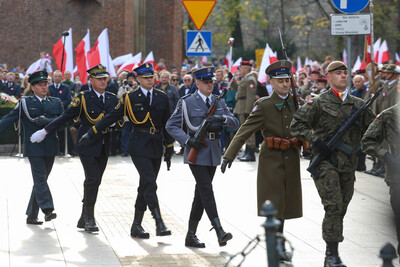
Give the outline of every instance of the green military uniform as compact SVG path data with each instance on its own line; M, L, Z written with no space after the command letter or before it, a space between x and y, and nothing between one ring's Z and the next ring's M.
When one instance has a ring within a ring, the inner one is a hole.
M397 104L392 107L383 111L373 122L369 127L362 140L362 148L364 152L380 159L383 160L386 153L389 153L398 159L400 154L400 131L399 127L400 113L400 104ZM397 238L400 242L400 186L399 173L387 166L386 167L386 175L385 179L390 188L391 203L395 216L397 232ZM386 141L389 145L389 149L382 145L382 142ZM398 246L398 254L400 251L400 243Z
M257 181L257 197L259 216L263 203L267 200L271 200L277 209L277 218L284 219L296 218L302 216L302 197L300 177L299 150L291 148L284 150L269 148L265 142L263 142L260 150ZM224 157L233 161L244 143L256 130L261 129L263 137L278 137L286 139L293 138L289 131L289 126L295 111L293 100L293 96L289 95L287 100L281 98L277 93L273 92L271 96L264 97L258 100L255 104L252 112L246 121L239 129L224 155Z
M382 112L384 110L398 103L398 99L397 86L398 82L396 78L395 80L389 81L387 82L383 88L381 95L376 99L376 113L378 114Z
M325 215L322 226L323 230L323 239L327 242L339 242L343 241L343 218L346 213L348 205L352 197L354 189L355 171L357 160L355 152L360 143L362 131L360 127L353 125L347 131L341 139L343 143L352 148L353 152L350 156L340 150L334 150L333 155L337 162L337 166L334 166L329 159L323 160L317 168L320 177L313 177L316 186L325 210ZM331 89L310 100L295 113L290 128L292 135L302 140L309 141L313 146L313 158L317 153L317 141L327 142L342 124L353 112L364 104L363 100L348 94L343 102ZM372 111L368 110L358 120L363 127L367 128L374 118ZM334 66L342 67L339 70L347 70L346 66L341 62L336 61Z

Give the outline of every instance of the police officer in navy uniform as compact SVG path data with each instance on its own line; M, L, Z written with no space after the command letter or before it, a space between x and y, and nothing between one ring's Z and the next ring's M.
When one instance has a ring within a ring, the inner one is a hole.
M169 168L173 150L173 140L169 134L165 131L165 125L170 115L169 99L164 91L153 88L153 78L154 74L153 65L146 63L134 69L141 87L137 89L123 94L115 110L90 129L87 134L81 138L80 143L88 142L94 138L104 129L125 116L127 116L134 125L129 137L128 152L140 176L137 199L136 198L134 220L131 229L131 236L141 238L149 238L149 233L145 231L141 225L142 219L148 206L156 222L156 236L162 236L171 235L171 231L167 229L162 219L159 206L158 198L156 193L157 187L156 181L160 167L163 153L163 144L165 147L164 159L167 163L167 167Z
M48 90L47 72L43 71L32 73L28 80L35 95L22 98L15 109L14 109L6 116L0 120L0 134L4 132L10 126L20 118L24 129L24 156L28 157L30 164L34 183L30 199L26 213L27 217L27 224L43 224L38 218L39 207L45 215L45 221L49 221L55 218L57 214L53 213L54 207L52 196L47 181L53 165L55 157L58 153L58 138L56 133L49 134L44 140L44 142L38 144L30 142L29 137L36 131L43 128L47 124L63 112L61 101L57 98L47 96Z
M216 98L216 96L212 95L213 87L214 67L206 67L195 71L196 84L199 89L193 94L182 97L167 124L166 129L181 145L185 147L184 156L184 162L189 163L187 159L190 150L195 147L198 151L197 158L194 164L188 164L196 181L195 194L189 219L189 226L185 241L185 246L204 248L205 244L200 242L196 235L197 226L205 210L216 232L218 240L220 246L225 246L227 241L232 238L231 233L226 233L222 228L218 214L212 186L212 181L217 167L221 162L221 149L220 138L223 125L231 129L237 129L239 125L239 121L234 117L228 109L223 99L217 105L214 115L206 119L211 123L207 130L205 140L208 146L204 146L203 142L192 137L204 119L207 111ZM187 131L182 130L181 125L186 125Z
M104 116L112 111L118 102L117 96L112 93L105 91L109 75L105 67L100 64L86 71L90 74L90 90L80 92L78 96L72 101L72 106L65 111L61 116L41 130L33 134L31 138L31 142L41 142L46 135L54 132L62 125L74 118L82 120L78 132L78 140L83 135L94 125L101 120ZM84 191L82 214L78 222L77 227L82 228L89 232L98 231L94 216L94 209L97 197L98 191L107 162L110 142L109 129L105 129L80 146L76 146L76 150L79 156L85 172Z

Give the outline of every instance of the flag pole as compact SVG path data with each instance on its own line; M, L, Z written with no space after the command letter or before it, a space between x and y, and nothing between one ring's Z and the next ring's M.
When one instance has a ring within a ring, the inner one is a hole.
M229 38L228 44L230 45L229 56L230 54L229 63L228 69L230 72L232 65L232 50L234 39L232 36L231 38Z
M374 59L375 55L374 48L374 31L373 12L373 0L370 0L369 9L370 7L371 25L371 43L370 47L371 53L372 74L372 76L371 74L372 91L374 95L376 91L375 82L375 74L376 76L375 69L375 63Z
M65 44L66 36L69 36L69 32L68 31L64 31L62 34L63 38L64 36L63 44L63 48L62 57L61 66L60 70L61 68L62 77L64 77L63 66L64 58L65 48Z

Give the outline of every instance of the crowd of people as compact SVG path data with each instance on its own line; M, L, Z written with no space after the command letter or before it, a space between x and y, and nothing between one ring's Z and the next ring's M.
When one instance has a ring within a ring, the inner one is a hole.
M72 73L55 70L51 76L43 69L21 79L21 75L3 69L0 84L0 91L22 99L12 113L0 120L0 133L15 121L26 105L48 105L40 112L24 111L25 143L25 155L29 157L31 166L41 165L40 169L32 170L35 182L47 180L55 155L65 150L47 152L42 142L56 142L55 138L63 134L62 125L67 126L67 139L69 153L80 157L85 173L82 214L76 226L90 232L98 231L94 215L97 194L109 155L130 156L140 176L131 237L150 238L141 224L145 211L149 208L156 222L156 234L161 236L172 235L163 222L156 192L156 181L163 156L169 170L173 154L183 157L184 162L188 164L196 182L195 194L189 219L185 246L206 247L195 234L204 210L216 232L219 245L224 247L233 235L223 230L217 211L212 185L217 166L221 164L221 171L225 172L236 158L241 161L255 161L259 152L258 183L258 212L265 200L271 200L277 208L280 225L279 232L283 233L285 220L302 217L302 204L299 160L301 149L305 158L312 159L319 155L323 159L313 176L325 213L322 230L326 248L325 266L345 266L339 257L338 244L343 241L343 219L353 194L356 170L383 177L390 188L391 202L395 215L398 238L400 233L399 183L396 179L400 170L398 112L400 67L393 64L370 65L353 73L348 73L346 65L327 56L325 62L292 72L292 63L285 60L274 62L265 69L266 82L261 83L258 78L259 71L254 61L242 61L237 71L230 73L228 68L218 61L196 67L186 58L180 68L168 67L162 59L154 67L147 62L130 71L121 71L116 78L110 78L107 69L100 64L88 70L89 83L84 85L72 80ZM37 218L39 207L44 212L46 221L56 218L49 188L46 182L44 188L34 189L27 212L27 224L41 224ZM329 139L346 119L378 91L382 92L373 104L342 137L340 147L332 149L328 144ZM366 152L374 162L372 170L366 170ZM33 155L31 146L37 146L37 151L43 150L43 154ZM204 123L206 128L201 136L196 135ZM180 151L174 151L175 139L180 145ZM199 153L193 161L192 149ZM284 253L280 260L291 260ZM37 157L46 158L43 162L35 161ZM351 75L352 88L347 87ZM238 156L244 143L245 150ZM55 106L47 110L50 103ZM209 113L213 104L215 109Z

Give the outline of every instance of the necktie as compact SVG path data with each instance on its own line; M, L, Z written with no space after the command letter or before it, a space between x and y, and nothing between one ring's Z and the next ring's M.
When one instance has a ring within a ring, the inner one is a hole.
M101 103L102 107L104 107L103 95L100 95L99 99Z
M207 108L211 108L209 107L211 106L209 98L207 96L206 100L206 104Z
M44 107L46 104L46 100L44 98L41 102L41 103Z
M146 102L149 107L151 103L150 99L151 101L151 94L148 90L147 95Z

